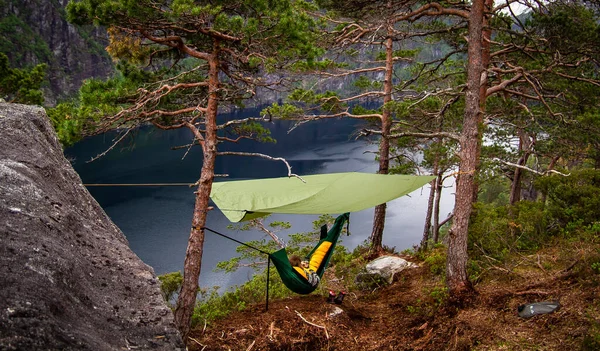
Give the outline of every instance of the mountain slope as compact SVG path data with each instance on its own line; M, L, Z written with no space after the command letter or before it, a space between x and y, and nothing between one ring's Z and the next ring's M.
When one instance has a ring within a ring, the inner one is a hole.
M97 29L77 27L67 23L64 8L69 0L0 0L0 51L8 56L12 67L23 68L33 66L40 63L48 63L47 76L48 84L44 87L45 105L54 105L58 100L63 99L77 92L83 80L92 77L107 77L113 70L111 61L104 49L107 41L105 32Z

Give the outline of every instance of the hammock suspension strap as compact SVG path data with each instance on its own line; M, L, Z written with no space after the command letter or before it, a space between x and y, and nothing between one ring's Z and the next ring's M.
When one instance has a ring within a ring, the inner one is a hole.
M270 253L255 247L243 242L231 237L224 234L218 232L207 227L203 227L201 228L209 231L213 233L228 239L245 246L260 252L267 255L270 255Z

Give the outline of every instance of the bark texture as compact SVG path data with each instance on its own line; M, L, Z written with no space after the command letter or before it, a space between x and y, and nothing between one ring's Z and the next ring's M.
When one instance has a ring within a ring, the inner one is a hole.
M219 73L218 48L208 60L209 68L209 84L210 90L204 127L205 131L203 137L195 126L190 126L203 147L203 161L198 189L196 194L191 230L184 265L184 279L179 295L175 312L175 319L185 343L191 327L191 320L195 306L198 289L205 234L204 230L209 206L209 198L214 178L214 171L217 152L217 117L218 109Z
M447 260L447 284L452 298L458 298L465 293L471 291L472 287L469 281L466 269L468 256L467 245L469 221L475 199L474 189L476 185L475 181L481 135L480 89L482 69L482 47L484 8L484 0L474 0L469 16L467 88L465 99L466 104L460 141L460 154L459 173L457 179L453 225L449 233Z
M440 224L439 218L440 205L443 187L443 174L439 173L436 179L436 187L435 185L436 192L434 208L433 219L432 231L433 235L433 241L436 245L439 241L439 234L440 228L442 224Z
M389 169L389 160L390 144L389 137L391 126L391 114L385 106L386 103L392 101L392 95L393 85L392 81L393 67L393 50L392 29L390 23L388 31L389 37L385 40L386 54L386 65L384 82L384 106L381 121L381 128L382 134L379 149L379 174L387 174ZM375 207L373 226L373 230L370 238L371 244L371 250L380 252L383 248L382 240L385 222L386 208L385 203Z
M428 242L431 235L432 221L434 202L436 193L435 189L437 178L430 182L430 187L431 185L425 221L423 234L419 250L426 251L428 247Z
M524 130L518 130L519 140L518 151L521 155L516 164L520 166L525 166L530 156L531 156L533 141L527 134ZM521 200L522 187L523 169L516 167L513 172L509 202L512 205L514 205Z

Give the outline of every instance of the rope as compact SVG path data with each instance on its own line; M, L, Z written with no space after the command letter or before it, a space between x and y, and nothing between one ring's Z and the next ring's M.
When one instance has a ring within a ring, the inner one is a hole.
M191 187L197 184L192 183L116 183L112 184L102 183L97 183L93 184L83 184L84 186L89 187L108 187L131 186L186 186Z
M213 230L207 227L205 227L201 228L209 231L215 234L219 235L235 242L253 249L258 251L262 253L270 256L270 253L269 253L265 251L238 240L230 237L226 235Z

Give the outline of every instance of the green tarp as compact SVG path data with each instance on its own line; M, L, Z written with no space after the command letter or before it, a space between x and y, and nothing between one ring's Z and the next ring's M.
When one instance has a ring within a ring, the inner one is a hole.
M407 194L421 187L435 178L431 176L390 175L350 172L302 176L305 182L295 177L288 177L238 181L218 182L213 183L211 197L213 201L232 223L255 218L272 213L299 214L335 214L358 211L376 206Z

